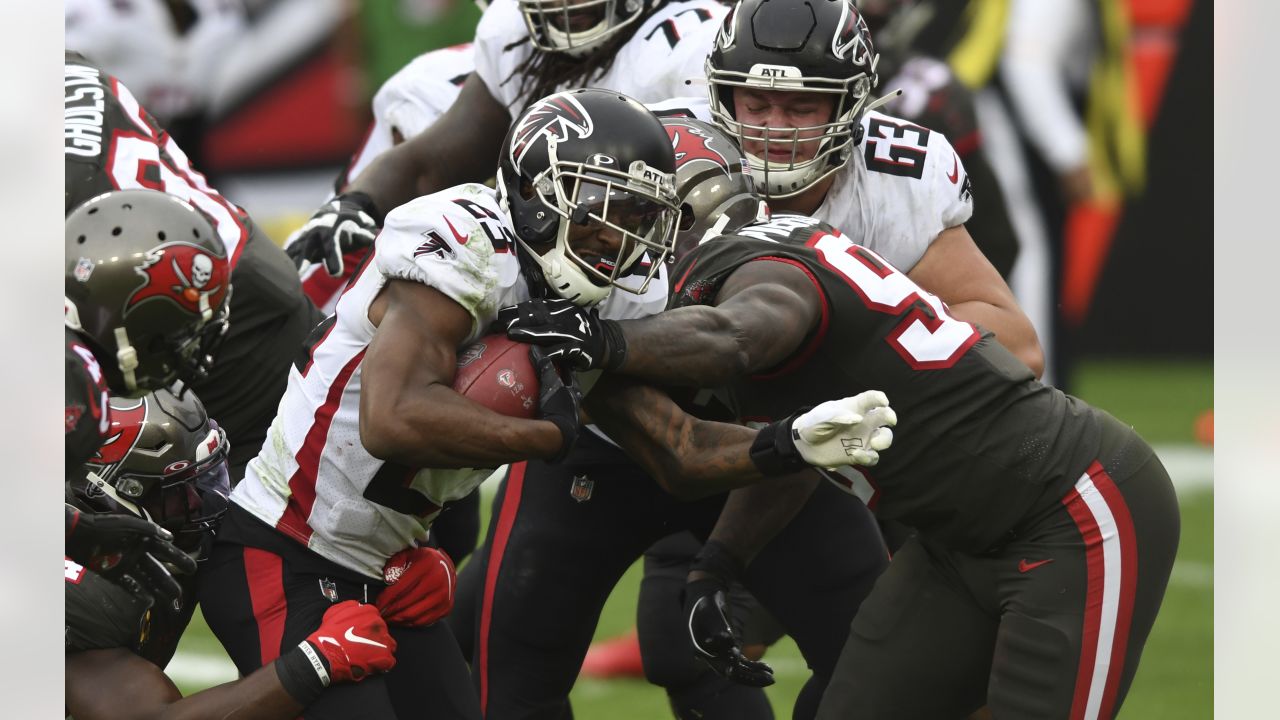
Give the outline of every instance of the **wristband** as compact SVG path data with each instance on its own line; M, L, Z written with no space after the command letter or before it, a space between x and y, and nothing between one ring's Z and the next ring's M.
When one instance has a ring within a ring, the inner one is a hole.
M603 342L604 356L601 360L601 367L607 371L616 371L625 363L627 352L627 342L621 327L617 321L603 319L599 322Z
M772 422L760 429L750 449L750 458L762 475L775 476L791 474L810 467L797 450L791 435L791 430L794 419L811 408L806 407L800 409L794 414L782 420Z
M745 569L744 565L727 546L716 540L708 540L698 553L690 567L690 571L701 571L716 579L721 586L726 586L740 578Z
M294 649L280 656L274 663L277 675L284 690L296 701L304 707L308 706L318 698L331 681L326 660L309 642L304 640Z

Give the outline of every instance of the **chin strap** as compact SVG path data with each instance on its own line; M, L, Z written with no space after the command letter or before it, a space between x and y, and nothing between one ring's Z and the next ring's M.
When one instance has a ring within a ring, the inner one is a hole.
M869 103L863 108L862 113L865 114L891 102L901 95L903 91L899 88L892 91Z
M88 482L95 486L114 501L139 517L151 521L153 520L143 508L120 496L112 485L90 470L86 475Z
M124 378L127 390L134 393L137 389L136 378L134 371L138 366L137 352L130 344L126 329L122 326L117 326L114 331L117 347L117 362Z

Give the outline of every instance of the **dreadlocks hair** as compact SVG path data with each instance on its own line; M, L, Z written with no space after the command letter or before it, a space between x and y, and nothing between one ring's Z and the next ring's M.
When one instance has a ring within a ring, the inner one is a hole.
M621 30L613 37L585 57L576 58L562 52L545 51L536 49L512 71L503 84L519 79L518 98L526 98L524 110L531 104L563 88L568 89L586 87L609 71L619 50L632 38L646 19L665 6L671 0L655 0L647 13ZM504 53L531 42L528 36L504 46Z

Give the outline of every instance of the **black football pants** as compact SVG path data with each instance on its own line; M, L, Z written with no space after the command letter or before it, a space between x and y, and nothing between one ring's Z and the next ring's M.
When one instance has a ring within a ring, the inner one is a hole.
M684 503L667 494L617 448L586 433L568 460L555 466L537 461L513 465L497 496L487 542L460 579L460 601L473 591L478 596L474 621L473 674L486 718L562 718L567 714L569 694L595 630L604 603L621 575L654 541L685 528L705 539L723 506L724 495ZM823 482L795 520L758 555L743 577L744 584L793 637L814 673L797 703L797 717L811 717L843 645L848 624L889 560L871 513L856 499Z

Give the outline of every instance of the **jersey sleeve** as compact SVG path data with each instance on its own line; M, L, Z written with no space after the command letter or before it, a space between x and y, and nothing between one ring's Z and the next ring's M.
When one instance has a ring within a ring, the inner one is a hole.
M532 51L527 43L507 51L506 46L527 36L527 30L515 0L495 0L485 11L477 25L475 39L473 44L474 52L475 71L494 98L514 113L519 110L516 106L520 84L518 78L507 82L515 67Z
M376 120L389 128L395 128L407 139L425 130L454 103L467 76L475 67L471 46L460 46L432 51L419 56L386 81L373 98L372 107Z
M858 241L880 254L906 273L917 263L941 231L965 223L972 216L973 204L967 173L961 160L944 134L903 119L872 112L863 119L866 136L863 145L867 184L861 191L868 194L867 202L878 218L868 230L870 236Z
M503 225L490 189L471 183L411 201L391 211L375 244L375 261L380 272L388 278L409 280L433 287L455 301L473 317L473 338L492 321L504 297L503 289L515 284L519 270L512 248L504 242Z
M712 49L722 19L728 8L712 0L695 0L691 2L669 3L645 20L632 38L621 50L614 64L622 68L646 68L644 73L628 74L624 87L617 88L641 100L662 100L705 93L705 60Z
M79 472L85 462L94 455L102 443L110 424L109 409L109 397L102 371L89 349L68 331L65 364L65 468L68 479Z
M940 231L962 224L969 219L973 211L973 203L967 171L947 137L941 132L931 132L925 178L928 183L927 192L941 226Z

